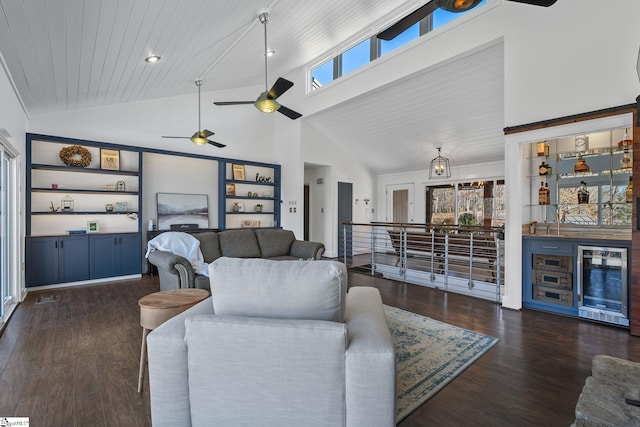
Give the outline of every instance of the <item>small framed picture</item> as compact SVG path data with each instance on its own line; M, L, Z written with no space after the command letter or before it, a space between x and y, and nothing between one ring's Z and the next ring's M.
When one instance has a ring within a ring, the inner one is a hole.
M229 184L226 184L226 195L229 196L235 196L236 194L236 188L235 184L231 183L227 183Z
M252 221L250 220L243 220L242 223L242 227L245 228L250 228L252 225Z
M251 221L251 227L256 228L262 227L261 226L261 221L259 220L255 220Z
M119 150L100 148L100 161L101 169L112 170L120 170L120 152Z
M245 172L244 165L240 164L232 164L233 178L235 180L245 180Z
M97 221L88 221L87 224L87 230L86 228L87 233L98 233L99 231L99 222Z
M115 211L118 212L127 212L127 202L116 202L115 205Z

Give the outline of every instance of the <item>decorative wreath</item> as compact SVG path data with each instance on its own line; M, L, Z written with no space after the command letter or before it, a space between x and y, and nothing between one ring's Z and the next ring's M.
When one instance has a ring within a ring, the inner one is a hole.
M77 145L73 145L62 148L59 153L59 156L63 163L68 166L81 167L86 167L90 164L92 157L91 153L84 147Z

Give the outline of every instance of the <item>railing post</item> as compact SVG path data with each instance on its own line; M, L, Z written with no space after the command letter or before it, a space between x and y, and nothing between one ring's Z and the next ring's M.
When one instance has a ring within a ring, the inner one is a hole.
M400 232L400 274L403 278L404 281L406 281L406 277L407 255L407 233L405 227L401 227Z
M347 236L346 228L347 226L344 222L343 225L343 254L344 264L348 266L347 261L347 239L346 234Z
M473 243L474 233L470 231L470 241L469 246L470 244L469 253L469 276L468 287L470 290L474 288L474 283L472 278L473 272Z
M370 243L371 261L371 275L374 276L375 270L375 242L376 238L375 227L376 226L372 225L370 227L370 239L371 245Z
M445 230L445 258L444 279L444 290L448 292L448 283L449 261L449 230Z
M500 241L498 238L498 234L494 232L494 239L496 251L496 268L495 266L496 272L496 302L500 303L501 276L500 272L501 266L500 245Z
M435 281L435 274L434 270L435 264L435 234L434 229L431 229L431 250L430 271L430 279L432 283Z

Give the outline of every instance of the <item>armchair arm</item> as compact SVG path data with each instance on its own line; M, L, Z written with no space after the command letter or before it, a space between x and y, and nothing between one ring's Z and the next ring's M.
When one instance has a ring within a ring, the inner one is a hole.
M290 251L290 256L305 259L311 258L316 260L320 259L324 252L325 248L324 244L317 242L311 242L307 241L295 240L292 244Z
M347 294L345 319L348 331L349 345L346 355L346 385L347 425L362 427L395 427L396 371L395 351L389 331L379 291L370 287L352 287Z
M214 313L212 301L210 297L168 320L150 333L147 338L148 350L148 361L152 423L154 427L190 426L190 408L187 359L187 346L185 340L185 320L191 316Z
M161 290L185 288L191 288L195 287L194 283L195 279L195 273L191 264L187 259L179 255L176 255L166 251L155 250L149 253L148 260L157 267L160 278L160 286Z

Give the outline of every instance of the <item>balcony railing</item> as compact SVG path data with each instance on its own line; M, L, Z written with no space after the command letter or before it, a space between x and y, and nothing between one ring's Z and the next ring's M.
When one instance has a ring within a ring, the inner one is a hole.
M436 224L382 223L342 223L339 239L339 254L346 265L353 271L436 288L500 302L504 277L503 265L504 241L504 230L500 227L460 226Z

